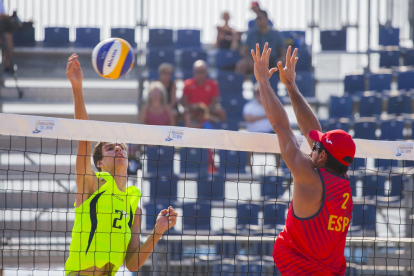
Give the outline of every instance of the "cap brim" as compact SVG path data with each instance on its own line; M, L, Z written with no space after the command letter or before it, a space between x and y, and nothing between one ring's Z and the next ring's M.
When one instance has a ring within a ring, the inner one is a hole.
M316 130L311 130L309 133L309 137L313 140L317 142L322 142L322 136L324 135L323 133Z

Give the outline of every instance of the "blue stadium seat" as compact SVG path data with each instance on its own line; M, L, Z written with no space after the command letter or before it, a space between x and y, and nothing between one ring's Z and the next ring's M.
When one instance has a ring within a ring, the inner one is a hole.
M150 183L150 197L157 198L171 198L172 200L176 200L177 198L177 177L171 178L163 176L159 176L161 177L154 178L150 178L148 179Z
M347 41L347 33L346 29L344 30L335 30L321 31L320 34L320 41L322 48L323 51L330 50L342 51L346 51Z
M243 89L244 77L244 75L230 72L222 72L222 71L218 73L218 77L217 79L220 93L223 95L228 93L232 93L234 92L238 93L242 93Z
M255 263L250 262L248 265L248 263L244 264L238 265L239 273L234 274L234 275L253 276L260 276L268 274L266 272L265 274L264 266L260 263L259 262Z
M183 226L184 230L210 230L211 205L209 200L196 199L198 200L194 203L195 202L185 202L183 205Z
M414 49L409 49L411 50L407 50L405 55L404 64L406 66L414 66Z
M208 274L210 276L232 276L237 274L235 274L236 270L236 266L233 264L221 262L221 263L213 265L211 268L211 269ZM234 255L230 258L234 258L235 255L233 254ZM219 255L222 256L224 255Z
M364 204L354 204L353 209L352 224L351 224L353 227L358 226L362 229L367 230L376 231L376 206Z
M282 176L278 176L272 175L274 176L262 176L260 181L261 185L261 196L271 198L277 198L281 197L284 193L285 189L284 185L283 187L284 177Z
M350 179L350 184L352 192L352 196L355 197L357 196L357 186L358 176L352 175L351 174L349 175Z
M158 70L153 69L149 69L148 72L148 79L149 81L158 80L159 78Z
M369 90L381 92L385 90L390 90L391 88L391 82L392 78L391 74L371 74L369 78Z
M249 203L238 204L237 213L237 225L243 227L248 227L248 225L258 225L259 206L260 205L249 202Z
M384 175L366 175L366 176L362 178L363 188L363 196L367 196L371 198L375 198L378 196L385 196L385 183L387 179Z
M182 148L179 150L180 158L180 172L183 173L199 173L197 174L206 173L207 171L207 154L208 154L206 149L194 148Z
M222 200L224 199L225 191L225 178L223 175L219 175L215 174L214 175L208 174L209 175L204 175L200 176L200 178L197 182L197 186L198 198L205 199L218 200Z
M227 116L228 121L235 122L239 122L244 121L243 116L243 108L247 101L243 98L242 94L236 95L238 94L234 94L226 95L222 94L221 99L221 103L224 109L226 110Z
M220 163L220 169L219 167L220 172L227 174L228 173L242 174L246 173L247 157L247 152L241 151L221 150L219 151Z
M308 72L297 72L296 77L296 84L299 90L304 97L313 97L315 96L314 87L314 81L312 73Z
M383 140L395 141L396 140L404 140L403 129L404 131L404 122L402 121L391 120L389 121L385 121L381 122L380 126L381 128L381 135L380 139Z
M241 58L241 57L238 51L224 50L218 50L215 56L216 61L215 64L217 69L224 70L234 70L236 64Z
M384 159L375 159L375 166L379 171L386 170L388 171L389 170L394 168L398 168L398 160Z
M382 98L375 95L372 95L368 96L363 96L360 98L359 109L359 113L360 117L380 116L382 112Z
M356 122L354 126L354 138L367 139L371 140L375 140L377 139L375 133L375 132L377 128L377 124L374 122Z
M135 41L135 29L133 28L112 28L111 31L111 37L115 37L120 38L125 40L130 44L132 48L136 48L137 45Z
M380 67L384 67L389 68L394 67L398 67L399 65L400 51L380 51Z
M338 96L331 96L330 99L330 105L329 110L330 118L351 118L353 115L353 102L352 97L348 96L336 97Z
M183 29L181 30L177 30L177 38L176 47L179 48L200 48L201 46L201 31L199 30Z
M69 35L69 28L57 27L46 27L45 30L44 42L44 46L49 47L68 47L70 46Z
M159 65L165 62L168 63L175 64L175 57L174 50L168 49L152 49L147 52L147 61L146 59L147 66L151 69L158 70Z
M224 258L234 259L234 258L237 253L240 246L240 244L235 242L235 240L232 241L228 240L224 240L226 241L221 241L216 243L215 247L216 249L216 253Z
M366 167L366 159L362 158L355 158L353 162L350 167L350 169L355 170L364 170Z
M278 204L275 202L276 203L266 204L264 205L263 216L263 225L270 228L276 228L277 225L284 226L285 224L286 217L285 215L286 205L282 204Z
M25 27L16 29L13 33L13 43L15 47L34 47L36 43L35 38L35 30L32 26L29 26Z
M344 91L348 93L353 94L357 92L361 92L365 91L365 76L363 75L347 75L344 80Z
M306 32L304 31L280 31L280 32L283 36L285 40L285 44L288 45L292 46L294 48L300 48L305 45L306 41Z
M379 31L379 45L386 46L398 46L399 44L399 37L400 29L398 28L381 28Z
M184 49L181 55L181 68L186 69L192 70L194 62L198 60L202 60L207 61L207 52L203 50L195 49Z
M295 69L296 69L296 72L302 71L306 71L307 72L311 71L311 55L309 51L305 48L300 48L302 49L298 49L297 55L298 59Z
M77 47L94 48L100 41L100 29L98 28L76 28L76 40L74 44L75 47Z
M414 161L412 160L404 160L403 163L403 168L409 168L414 167Z
M144 205L145 211L146 230L151 230L154 228L156 221L158 215L161 210L166 209L170 206L174 205L174 208L179 208L179 207L175 201L174 203L172 199L164 198L150 198L150 202L149 202Z
M147 173L162 174L164 175L169 174L170 177L173 172L174 158L174 147L160 146L145 146L145 152L147 156Z
M398 197L403 198L403 194L402 191L404 190L403 183L403 179L404 175L393 175L395 176L390 176L390 189L386 192L388 192L387 195L391 197Z
M189 69L181 69L182 77L183 80L186 80L194 77L194 74L192 68L191 70Z
M388 99L387 112L389 114L394 114L398 115L405 114L411 114L411 97L407 95L398 95L400 96L389 97Z
M226 121L228 122L221 122L213 123L214 128L216 129L227 130L234 131L238 131L239 129L239 120L234 121L230 120Z
M327 127L327 131L338 129L345 130L343 131L349 132L350 127L350 123L348 122L330 122Z
M414 71L407 71L405 72L399 72L398 75L398 90L407 90L414 89Z
M173 30L171 29L149 29L149 35L148 46L152 48L153 47L160 47L164 48L168 47L172 47L174 46L173 37Z

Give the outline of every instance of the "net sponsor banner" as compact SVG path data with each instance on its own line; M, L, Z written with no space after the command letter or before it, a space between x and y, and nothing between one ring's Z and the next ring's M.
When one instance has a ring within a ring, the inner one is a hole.
M137 144L158 145L181 147L209 148L242 151L259 152L280 153L277 135L273 134L240 132L221 130L211 130L164 126L155 126L135 124L118 123L57 118L8 114L0 114L0 134L30 137L76 140L120 142ZM414 160L414 143L403 141L383 141L354 139L357 148L356 157L363 158L373 158L403 160ZM302 151L308 154L311 149L303 136L298 135L297 139Z

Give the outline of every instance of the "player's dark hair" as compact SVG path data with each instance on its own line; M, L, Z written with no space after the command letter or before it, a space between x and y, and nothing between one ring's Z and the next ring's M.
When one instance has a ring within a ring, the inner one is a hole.
M108 142L98 142L100 143L96 144L93 150L93 161L96 168L100 173L102 171L100 167L99 168L98 163L103 157L102 150L103 146ZM126 144L122 143L119 144L125 145L124 146L125 148L128 153L128 148Z
M335 157L334 157L323 147L322 143L319 143L320 147L318 151L319 153L323 151L322 150L327 154L327 159L324 165L324 167L329 169L341 176L342 176L348 172L349 166L347 166L338 161ZM350 160L344 160L347 162Z

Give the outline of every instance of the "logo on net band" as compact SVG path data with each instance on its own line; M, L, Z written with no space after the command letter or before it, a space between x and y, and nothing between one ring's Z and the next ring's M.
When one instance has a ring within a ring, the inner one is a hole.
M166 138L165 137L165 141L173 141L174 139L181 140L183 139L184 134L184 130L174 129L170 129Z
M43 131L46 131L53 130L55 126L55 124L54 120L37 120L36 123L35 130L31 131L35 134L39 133Z
M404 154L408 154L412 153L412 151L414 148L413 146L409 145L398 145L397 148L397 152L396 156L398 157L403 155Z

